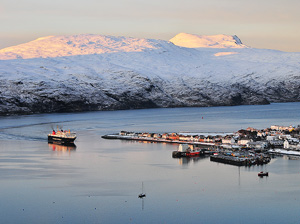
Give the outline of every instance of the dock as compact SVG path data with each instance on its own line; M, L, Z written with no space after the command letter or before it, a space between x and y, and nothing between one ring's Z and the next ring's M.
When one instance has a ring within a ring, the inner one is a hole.
M205 146L211 146L211 147L215 146L215 143L198 142L188 141L172 140L168 139L156 138L149 137L131 136L125 136L117 134L108 134L110 135L106 135L102 136L102 138L107 139L114 139L125 140L140 141L144 141L162 143L181 144L186 144L198 146L200 145Z
M264 154L259 154L255 156L249 156L249 155L246 157L236 156L228 155L221 153L222 154L215 155L211 155L210 157L210 161L218 162L232 165L239 166L244 166L261 165L269 163L271 161L271 157Z

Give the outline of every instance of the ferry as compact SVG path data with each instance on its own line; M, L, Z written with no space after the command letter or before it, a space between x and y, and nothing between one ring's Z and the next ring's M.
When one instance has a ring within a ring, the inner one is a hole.
M76 133L68 131L60 130L56 130L58 131L53 130L52 133L48 134L48 143L56 143L66 145L70 145L74 144L74 142L77 136L76 137Z

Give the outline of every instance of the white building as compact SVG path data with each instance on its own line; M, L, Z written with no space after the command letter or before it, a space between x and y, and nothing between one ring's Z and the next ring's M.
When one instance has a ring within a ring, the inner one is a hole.
M243 138L239 140L238 139L238 144L241 145L248 145L246 144L252 140L247 138Z
M287 149L290 147L288 140L285 140L283 146L286 150Z
M289 140L285 140L283 144L283 146L285 149L289 149L298 150L300 149L300 147L299 143L290 141Z
M267 148L268 144L268 142L262 141L258 141L256 142L249 142L247 143L247 147L252 147L256 149L263 149Z
M235 139L233 138L223 138L222 140L222 144L234 144L235 143Z

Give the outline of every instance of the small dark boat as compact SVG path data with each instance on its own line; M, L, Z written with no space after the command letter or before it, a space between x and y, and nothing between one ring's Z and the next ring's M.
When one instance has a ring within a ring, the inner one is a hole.
M138 195L139 198L143 198L146 197L146 194L142 193Z
M71 131L69 130L70 131L58 130L57 131L53 130L52 133L48 134L48 143L55 143L65 145L70 145L74 144L74 142L77 136L76 137L76 133L69 132Z
M143 182L142 184L142 193L138 195L138 198L143 198L147 196L145 195L147 194L143 193Z
M268 172L264 172L262 171L258 173L258 176L263 177L264 176L268 176Z

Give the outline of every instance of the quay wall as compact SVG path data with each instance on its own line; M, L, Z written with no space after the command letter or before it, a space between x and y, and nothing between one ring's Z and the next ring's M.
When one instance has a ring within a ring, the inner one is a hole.
M161 139L146 137L127 136L125 136L115 134L111 134L113 135L106 135L102 136L102 138L107 139L113 139L126 140L143 141L155 142L166 143L181 144L198 145L214 147L217 146L213 143L197 142L182 141L176 140Z

